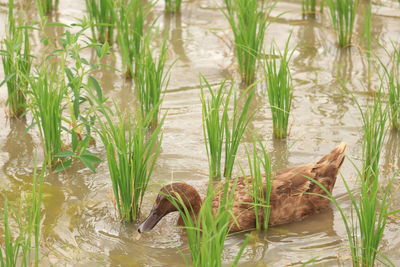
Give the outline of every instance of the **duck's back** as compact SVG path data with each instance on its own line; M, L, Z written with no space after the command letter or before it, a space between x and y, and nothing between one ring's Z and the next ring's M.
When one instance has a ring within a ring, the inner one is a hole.
M346 144L341 144L316 163L312 164L298 166L282 170L278 172L273 182L270 202L271 206L269 225L277 225L299 220L306 216L316 213L325 208L329 205L330 201L319 195L326 195L325 191L318 185L312 181L316 180L330 192L332 192L339 169L343 163Z
M329 205L329 200L317 195L326 195L323 189L313 182L313 180L317 181L331 193L335 184L338 171L344 160L344 151L347 145L341 144L316 163L292 167L278 171L273 179L270 200L270 206L271 204L269 223L272 226L299 220L309 215L316 213L325 208ZM231 232L240 231L255 228L256 217L254 211L253 200L251 192L251 181L250 177L241 177L231 182L231 185L237 182L234 198L235 202L233 206L232 212L235 219L232 220ZM218 193L213 202L213 208L215 212L219 206L220 196ZM261 219L264 214L260 213Z

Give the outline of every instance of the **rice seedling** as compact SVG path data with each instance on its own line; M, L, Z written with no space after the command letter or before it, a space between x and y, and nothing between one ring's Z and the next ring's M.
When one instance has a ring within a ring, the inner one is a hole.
M50 15L53 9L58 7L59 0L35 0L36 6L39 12L40 17L44 17L45 16Z
M273 134L275 138L281 139L286 137L288 133L288 124L293 96L293 89L292 80L290 72L289 63L294 51L289 52L289 46L290 36L285 45L283 53L279 51L279 57L280 61L278 66L278 60L275 56L275 48L272 44L271 51L271 57L266 60L264 67L264 75L265 77L268 97L272 115L273 125Z
M62 126L62 113L64 109L63 101L67 88L67 87L63 79L59 79L59 75L58 70L51 70L45 67L41 67L37 72L37 77L30 77L30 83L31 89L29 92L31 103L29 103L29 107L32 113L34 119L39 128L40 135L43 143L45 156L48 161L46 165L52 168L56 162L56 153L61 152L63 148L63 143L61 138Z
M146 38L144 41L143 48L140 54L139 60L136 71L135 84L135 90L140 104L141 112L145 118L150 114L154 117L149 122L150 126L154 127L157 125L159 110L162 100L162 91L168 86L170 69L165 67L166 60L167 48L165 39L159 51L158 57L154 56L149 44L150 40Z
M316 0L303 0L302 3L302 11L303 17L315 17L316 11Z
M400 46L393 43L393 47L394 51L390 56L391 62L388 66L381 61L381 65L383 69L384 73L384 77L381 78L382 82L384 82L388 92L388 96L389 116L391 127L396 130L400 129Z
M333 27L337 34L339 46L343 47L347 46L351 44L352 37L355 18L356 12L358 5L358 0L326 0L330 12L330 16Z
M254 82L257 66L257 61L261 54L263 46L265 33L268 24L267 19L269 11L272 7L267 6L266 1L248 0L224 0L226 7L224 14L228 21L232 29L234 37L235 50L242 82L248 85Z
M143 197L155 166L157 158L160 152L160 145L162 138L160 135L161 128L163 121L149 134L146 126L153 117L151 113L143 118L139 111L135 121L131 115L120 111L115 104L116 109L115 114L108 108L101 104L99 108L98 121L100 126L97 130L105 147L108 165L112 182L115 199L120 219L128 222L137 221L141 208ZM153 109L153 113L157 112Z
M228 108L233 87L231 84L229 91L227 89L227 95L224 96L226 88L225 85L226 81L222 82L216 92L214 92L213 88L204 77L201 80L201 91L202 113L202 119L203 131L208 158L209 166L209 175L211 179L220 179L222 175L222 156L226 122L224 121L228 120ZM205 98L203 81L210 94L210 100Z
M225 126L225 153L224 176L227 178L231 178L234 164L236 157L237 151L246 128L253 117L255 112L249 113L250 105L255 93L255 88L253 84L245 91L241 97L234 96L233 109L232 119L227 118L224 122ZM240 111L239 104L240 101L244 101L243 106Z
M232 209L234 202L234 193L236 184L228 191L229 181L227 179L222 187L223 192L220 201L220 206L213 214L213 201L216 189L213 183L209 183L206 198L202 204L197 216L193 216L193 207L187 204L186 197L181 195L177 192L173 195L171 194L167 196L171 203L177 208L184 223L183 229L186 230L191 262L183 255L187 265L199 267L204 266L222 266L222 255L225 241L228 235L230 227L230 221L232 217ZM243 243L231 266L236 266L243 252L249 241L248 236Z
M14 1L10 0L8 3L8 21L6 29L6 37L4 40L4 45L1 51L2 60L5 78L0 84L0 86L5 82L7 86L8 96L6 103L10 116L18 118L22 117L25 113L26 107L26 91L28 88L28 82L27 77L29 76L31 68L32 60L30 53L30 45L28 33L28 28L17 24L14 15Z
M148 12L149 6L144 4L142 0L131 0L129 1L120 1L118 7L118 17L117 21L118 39L117 38L123 64L125 69L125 74L127 78L132 78L134 73L134 62L137 70L140 56L143 49L142 44L143 44L144 22Z
M382 148L386 135L386 123L388 118L387 109L382 106L380 92L374 98L374 102L372 107L368 107L366 112L362 112L363 126L363 163L362 172L358 174L361 178L361 193L358 207L353 206L357 215L361 237L359 241L361 245L361 251L357 251L357 257L353 257L353 262L357 262L357 265L364 266L374 266L376 258L378 254L379 245L382 239L386 224L386 221L389 214L390 194L390 182L385 189L379 180L380 168L379 164Z
M32 190L24 200L22 195L19 204L16 208L11 207L7 198L4 201L3 219L4 241L4 247L0 249L0 266L31 266L33 265L37 267L40 259L39 251L41 212L42 188L44 173L44 167L38 176L36 166L34 169ZM12 220L16 222L17 230L12 227L10 223ZM13 237L13 233L17 233L17 237ZM34 256L32 258L32 252L34 252Z
M345 227L352 259L352 266L375 266L375 262L377 258L386 266L395 266L386 257L379 252L379 245L382 239L385 230L388 217L392 215L400 212L400 210L389 211L391 200L390 194L391 182L386 187L380 184L378 177L374 177L371 183L366 181L363 176L362 171L356 168L358 177L360 182L360 195L355 194L342 176L342 179L351 202L351 214L347 215L345 211L331 194L317 181L310 178L316 184L321 187L338 210L341 216Z
M48 73L50 72L44 79L49 81L50 91L62 91L62 97L57 97L57 102L52 109L57 109L58 103L61 103L60 110L54 113L61 114L61 121L57 118L57 126L53 132L59 132L57 139L62 136L66 138L69 134L71 139L65 140L65 144L57 145L51 159L54 172L60 172L72 165L74 159L79 160L94 173L96 169L95 164L101 162L99 158L92 154L88 149L90 145L94 143L91 133L95 118L94 114L95 108L89 100L88 92L95 88L96 91L101 93L101 89L99 83L94 78L90 76L91 72L99 68L100 64L98 60L109 53L109 44L103 44L93 43L81 37L86 37L85 32L90 26L84 21L80 24L74 25L75 29L69 30L70 26L62 25L67 28L62 34L58 36L57 41L59 45L52 44L57 48L45 57L43 65L50 65ZM89 63L88 60L81 56L81 52L88 48L94 48L97 54L97 58ZM32 80L40 80L40 78L48 69L42 67L38 72L38 77L31 77ZM30 102L30 107L34 109L38 101L35 100ZM54 61L57 67L52 69ZM56 90L52 87L60 87ZM106 64L101 66L109 67ZM39 118L34 117L35 121ZM64 110L69 112L63 113ZM44 105L46 102L40 103Z
M227 178L231 177L233 167L239 145L245 130L254 113L249 115L249 109L251 101L254 95L254 88L250 86L240 98L235 95L234 97L232 118L230 120L229 111L229 105L231 100L233 85L226 92L225 81L220 84L216 92L214 92L212 87L203 76L201 83L201 93L202 111L203 131L208 158L209 164L210 179L217 179L221 178L222 149L224 144L225 159L224 164L224 170L223 175ZM210 94L210 99L205 99L204 89L204 85ZM244 100L243 110L239 110L238 102ZM228 95L224 96L225 92Z
M387 109L383 107L383 103L381 101L381 92L378 92L374 99L373 105L368 107L366 112L362 111L360 106L359 106L362 117L363 125L363 130L364 134L363 139L363 165L362 172L364 179L371 182L379 177L379 167L380 155L384 141L386 133L386 123L388 119L388 114Z
M99 66L94 63L90 63L84 58L79 55L80 50L90 47L96 47L99 57L103 56L108 53L108 45L103 45L88 43L83 48L79 43L80 37L87 28L84 24L81 29L73 34L67 30L57 40L62 45L50 53L44 60L43 66L37 70L36 76L29 76L29 81L31 88L27 93L30 97L30 101L27 105L32 112L34 121L30 127L36 123L38 125L44 148L44 153L49 161L47 166L53 168L54 172L59 172L64 170L70 166L74 159L78 159L93 172L95 172L95 164L101 162L99 158L92 154L88 149L89 145L93 143L94 140L91 135L91 129L94 123L93 107L84 104L88 101L87 95L82 90L90 86L84 81L90 72ZM71 144L62 142L62 138L64 131L71 135ZM91 86L94 79L89 76L88 82ZM66 107L71 113L62 115ZM58 66L53 65L51 61L55 59ZM72 62L71 67L67 66L67 62Z
M182 0L165 0L165 10L168 12L179 12L181 8L181 6Z
M391 195L391 181L385 185L379 178L380 174L379 169L380 156L386 133L387 111L383 106L379 94L374 99L373 105L368 107L366 111L362 111L357 101L356 102L360 109L362 115L364 136L363 137L363 165L361 170L355 167L360 185L360 195L354 194L344 178L343 181L351 202L351 214L347 216L344 210L336 200L322 185L315 181L314 182L323 189L330 199L338 209L340 213L344 223L349 243L352 259L353 266L374 266L377 259L385 265L392 265L389 259L380 254L379 249L379 245L382 239L386 225L388 216L400 212L400 210L390 211Z
M264 145L259 141L258 143L261 149L261 157L258 153L257 148L257 143L253 141L253 153L251 154L247 151L248 162L250 169L250 175L252 183L251 186L252 190L254 210L256 215L256 229L260 230L262 229L266 230L268 228L270 209L270 195L272 188L271 160L266 150Z
M4 251L2 248L0 251L0 262L2 266L17 266L18 257L20 249L23 244L17 240L14 241L12 237L12 231L10 230L9 221L9 210L8 212L9 206L8 201L9 200L5 199L4 204L4 212L3 210L4 216L3 220L4 228Z
M88 12L91 25L92 38L96 41L102 43L108 43L112 46L114 39L114 30L116 23L115 9L116 5L116 1L112 0L85 0L87 12Z

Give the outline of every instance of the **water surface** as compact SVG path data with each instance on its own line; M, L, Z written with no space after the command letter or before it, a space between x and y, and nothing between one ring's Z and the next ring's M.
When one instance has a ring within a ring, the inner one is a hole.
M273 140L271 116L261 84L252 107L258 110L248 130L263 138L271 152L274 169L316 161L342 141L348 144L347 156L358 164L361 153L361 116L349 93L343 87L351 91L363 107L371 101L371 91L377 88L379 80L375 70L368 77L368 64L360 40L363 22L361 15L357 18L353 48L339 49L327 15L318 14L315 20L302 19L300 1L280 1L272 13L272 21L266 33L266 49L274 40L281 49L291 32L292 36L290 47L296 49L291 62L291 68L294 84L294 98L290 126L290 135L286 141ZM42 266L184 266L180 253L188 253L185 240L174 227L176 215L167 215L152 232L138 236L137 225L120 223L113 204L112 189L106 162L102 162L94 174L78 163L64 173L47 177L44 185L42 244ZM183 2L181 14L172 15L163 13L163 1L157 2L150 16L156 19L162 33L168 34L168 49L169 64L174 63L169 84L162 107L162 112L168 112L163 131L162 149L143 208L144 215L149 211L159 188L165 183L172 181L184 181L204 190L207 179L207 159L202 132L199 75L204 75L213 85L226 78L238 78L233 52L231 30L220 9L224 1L192 0ZM297 266L315 257L317 266L350 265L345 229L338 211L332 208L302 221L269 229L267 233L251 233L252 239L241 260L241 266ZM0 162L0 190L15 199L23 189L29 191L34 157L42 154L39 135L35 129L25 133L25 122L7 120L4 105L7 90L4 86L0 92ZM387 57L380 44L390 49L390 41L400 41L400 5L392 0L373 3L373 33L374 51L382 60L387 61ZM130 83L124 80L120 73L103 68L94 74L101 83L106 95L114 99L131 111L135 101ZM382 156L382 171L389 178L400 166L400 135L389 131ZM400 266L400 237L399 218L392 218L389 222L380 250L391 259L396 266ZM60 1L59 11L53 19L69 25L85 15L84 0ZM244 235L235 235L228 238L224 258L228 265L244 240ZM345 210L349 212L349 200L342 182L339 178L333 194ZM355 171L348 159L340 171L355 192L359 189L355 181ZM38 34L33 34L34 49L39 58L46 50L41 47ZM0 25L5 24L7 8L3 2L0 6ZM106 63L120 67L119 54L105 59ZM104 150L98 141L93 151L105 160ZM237 161L246 169L246 158L242 147ZM53 37L63 33L61 28L49 28L46 32ZM38 20L31 2L30 20ZM400 203L397 196L392 207L399 208ZM399 187L398 176L395 180L394 193ZM244 144L249 144L250 133L246 136ZM4 37L4 29L0 26L0 37Z

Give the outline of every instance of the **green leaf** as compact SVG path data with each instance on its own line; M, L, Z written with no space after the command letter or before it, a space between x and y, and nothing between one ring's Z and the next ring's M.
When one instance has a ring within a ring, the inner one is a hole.
M95 173L96 171L96 169L94 165L95 163L99 163L102 161L99 158L91 154L83 154L80 156L79 157L86 167L88 167L91 171Z
M66 169L70 166L71 166L72 163L72 159L67 159L69 160L63 161L57 165L54 171L54 173L57 173L62 171Z
M10 73L12 74L7 75L4 80L0 83L0 87L7 82L14 76L15 76L15 73Z
M77 147L78 147L79 141L78 137L75 131L73 130L72 129L71 136L72 150L75 151L76 151Z
M26 133L32 128L36 125L37 125L36 121L32 120L31 124L27 126L29 127L26 127L25 132Z
M68 157L72 157L76 155L71 151L69 150L65 150L67 151L62 151L55 154L54 156L56 157L63 158Z
M102 101L103 99L102 89L101 89L100 85L96 79L94 77L90 76L88 78L88 82L89 86L95 87L93 88L95 89L99 100Z
M49 43L49 38L47 37L43 37L41 40L41 41L46 47Z
M65 70L65 72L70 83L71 81L72 83L72 81L74 77L73 73L70 68L66 67Z
M63 27L72 28L68 25L63 23L57 22L49 22L51 23L47 23L46 26L56 26Z
M80 58L80 61L84 64L89 66L91 64L84 58Z
M82 157L83 157L95 163L101 163L102 161L101 159L91 153L87 151L83 153L79 156Z

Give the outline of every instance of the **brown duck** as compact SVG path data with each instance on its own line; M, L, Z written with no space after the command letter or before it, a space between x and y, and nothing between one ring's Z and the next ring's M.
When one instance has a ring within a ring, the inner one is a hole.
M278 171L272 181L272 189L270 199L271 208L270 213L269 225L273 226L287 223L299 220L307 216L318 212L325 208L329 205L329 200L317 194L326 195L324 191L316 184L306 177L308 177L317 181L331 192L334 186L338 172L345 158L344 153L347 144L340 144L328 154L321 158L318 162L305 165L301 165L285 169ZM166 196L179 194L187 207L191 207L194 217L199 211L202 203L202 199L196 189L189 185L184 183L172 183L163 187L160 191L150 213L138 229L139 232L148 232L166 215L178 209L170 202ZM234 224L231 219L231 225L230 232L247 230L255 228L256 216L251 204L253 201L252 196L247 192L251 192L249 187L251 182L250 177L240 177L233 182L237 182L232 212L236 219ZM216 212L219 205L219 200L220 194L217 193L213 201L213 212ZM178 225L183 226L183 221L181 216L178 220Z

